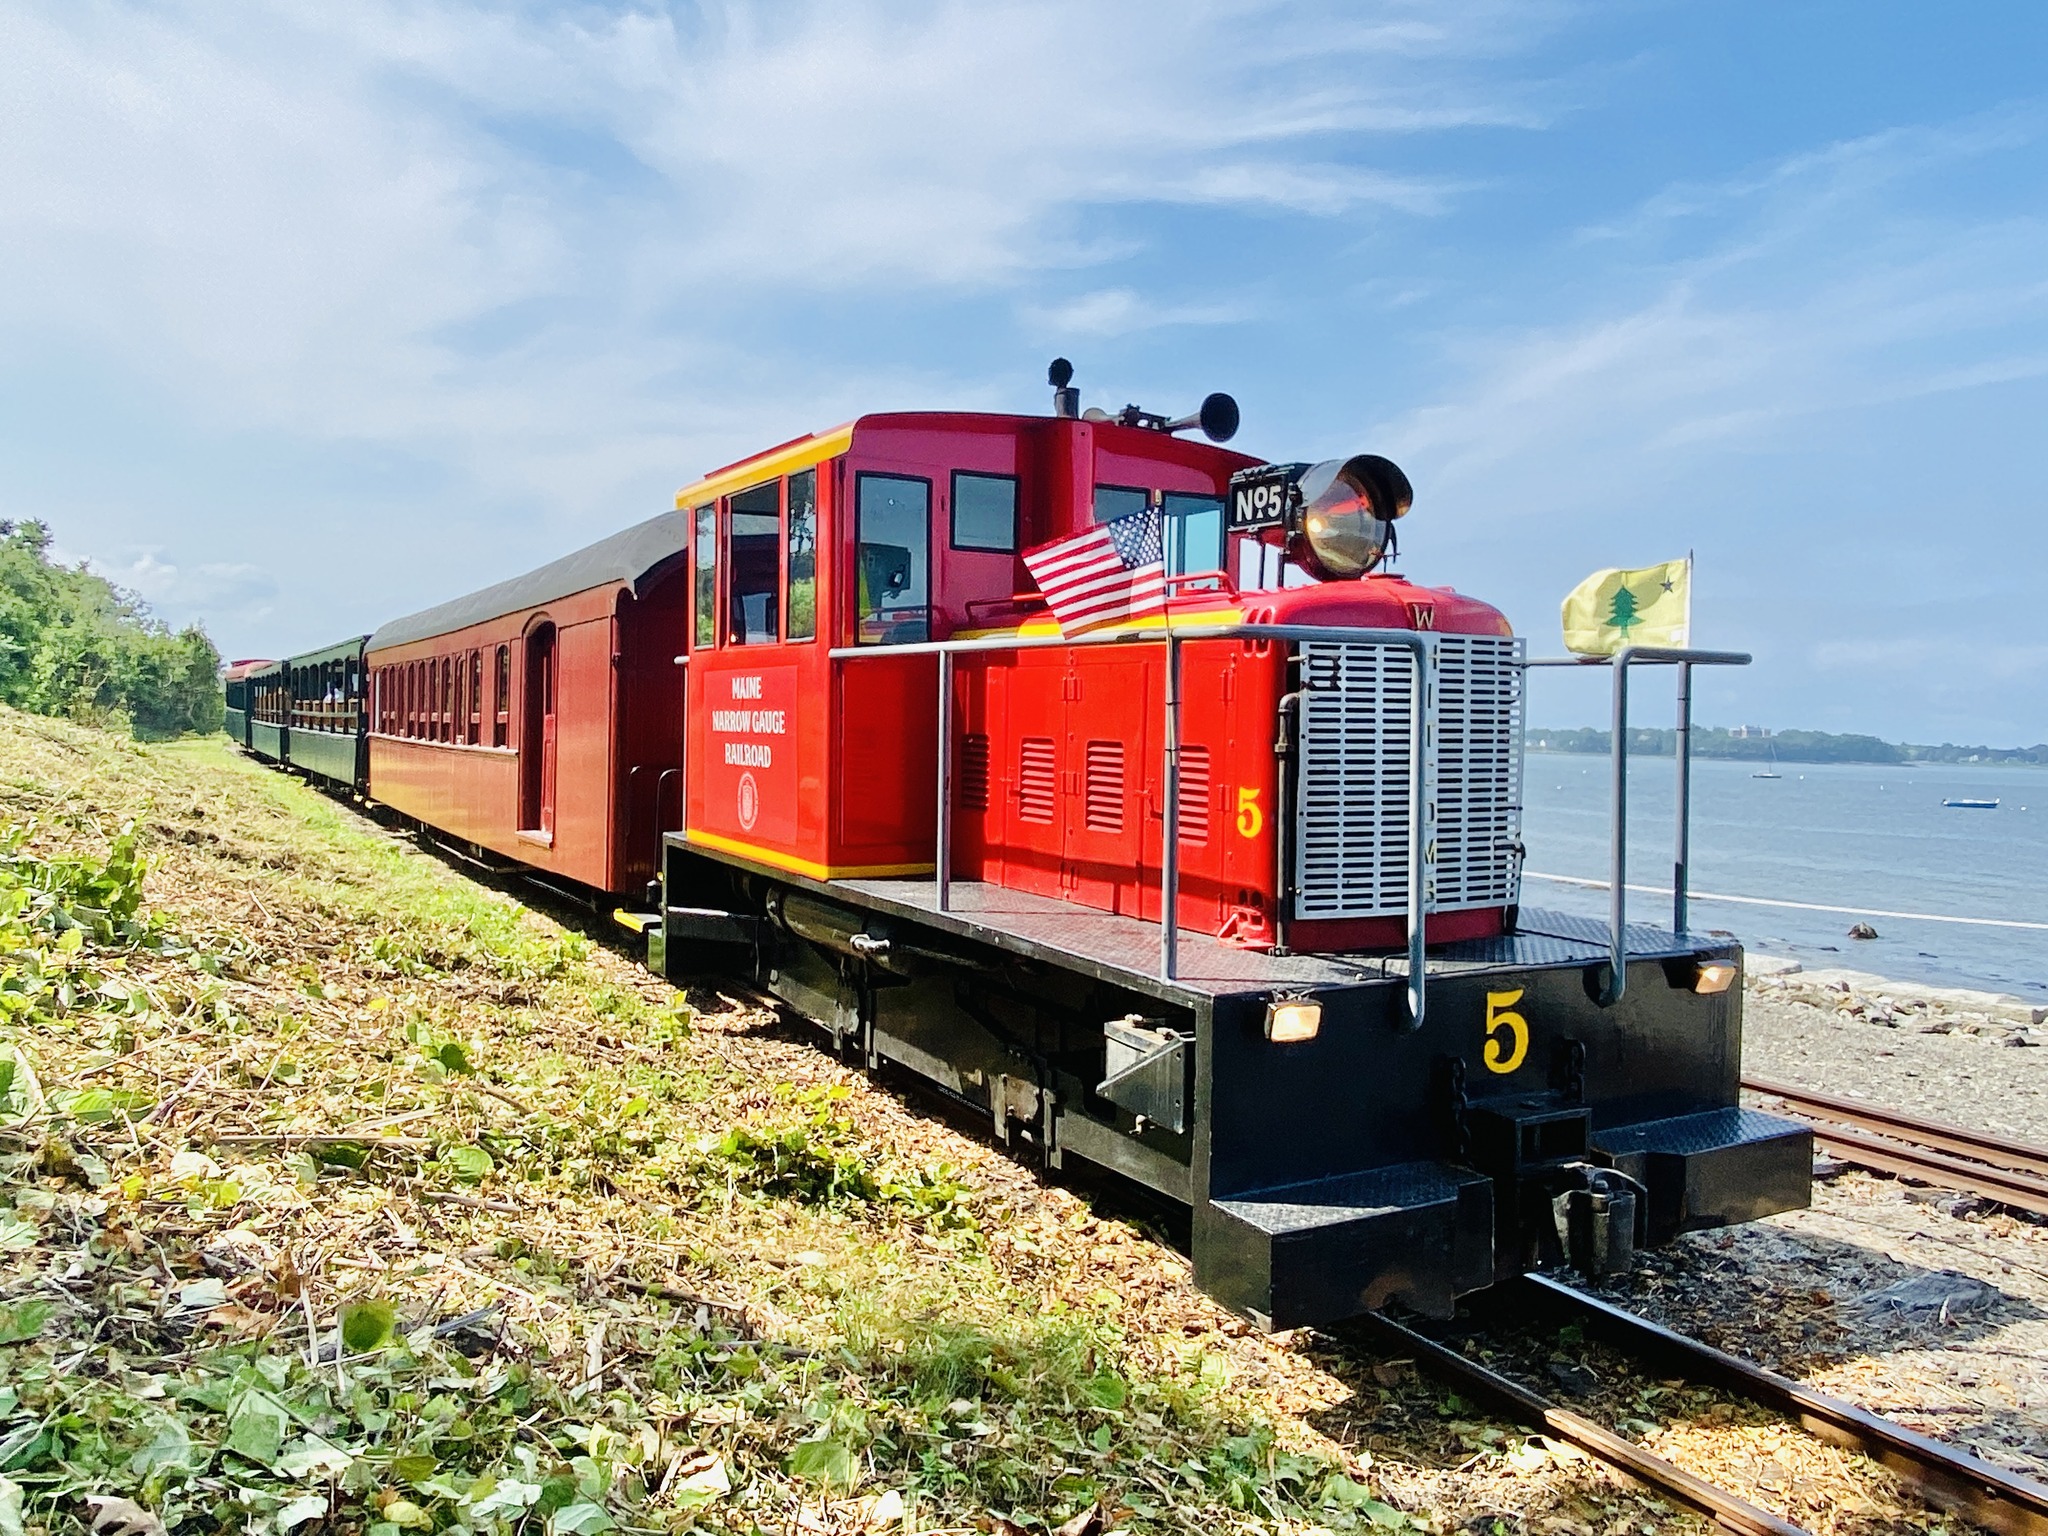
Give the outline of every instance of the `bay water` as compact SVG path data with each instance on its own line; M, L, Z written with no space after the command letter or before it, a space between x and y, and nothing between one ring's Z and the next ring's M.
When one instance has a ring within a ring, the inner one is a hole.
M1859 915L1738 905L1698 895L1700 891L1857 909L2048 923L2048 768L1967 764L1865 765L1780 763L1777 779L1755 778L1763 763L1696 760L1692 771L1691 929L1732 931L1754 950L1796 957L1809 967L1842 966L1932 984L1985 988L2048 1003L2048 932L1866 915L1877 940L1847 937ZM1523 838L1528 850L1523 905L1605 917L1607 892L1535 878L1537 873L1605 880L1608 874L1610 770L1606 757L1531 750L1525 760ZM1669 758L1630 759L1629 882L1665 889L1671 886L1675 766ZM1629 919L1669 927L1670 898L1630 892ZM1998 800L1995 811L1944 807L1949 798Z

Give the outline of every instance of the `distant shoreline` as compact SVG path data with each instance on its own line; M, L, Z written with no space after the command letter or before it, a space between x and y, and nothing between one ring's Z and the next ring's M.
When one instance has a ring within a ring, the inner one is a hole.
M1693 728L1691 750L1693 758L1802 763L1844 763L1888 766L1945 765L2048 767L2048 743L2012 748L1942 744L1890 743L1871 736L1794 730L1765 735L1748 730L1739 735L1725 727ZM1570 755L1607 755L1611 748L1611 732L1589 728L1527 729L1524 741L1529 750ZM1632 728L1628 733L1630 755L1674 756L1677 733L1670 728Z

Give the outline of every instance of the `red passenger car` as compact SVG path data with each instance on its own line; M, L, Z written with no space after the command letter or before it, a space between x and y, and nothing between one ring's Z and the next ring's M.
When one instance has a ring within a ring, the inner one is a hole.
M370 789L376 800L480 854L490 853L597 892L640 893L654 874L662 807L679 805L681 686L675 660L683 641L687 596L684 520L671 514L649 520L539 570L383 626L370 636L365 652L371 682Z

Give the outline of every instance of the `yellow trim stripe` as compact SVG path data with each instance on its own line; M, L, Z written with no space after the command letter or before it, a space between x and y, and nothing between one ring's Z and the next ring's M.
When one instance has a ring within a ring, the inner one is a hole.
M678 491L674 503L676 510L683 510L752 485L818 464L847 450L855 424L849 423L820 434L814 434L780 449L772 450L703 478Z
M754 862L821 880L852 878L880 878L932 874L936 868L933 862L902 864L848 866L829 866L691 827L684 833L687 842L748 859Z
M1245 615L1241 608L1232 606L1206 610L1178 610L1168 616L1154 615L1105 629L1088 631L1090 637L1106 633L1163 631L1168 625L1185 626L1243 622ZM1040 615L1014 627L961 630L954 631L951 638L960 640L1011 636L1033 637L1060 633L1057 621Z

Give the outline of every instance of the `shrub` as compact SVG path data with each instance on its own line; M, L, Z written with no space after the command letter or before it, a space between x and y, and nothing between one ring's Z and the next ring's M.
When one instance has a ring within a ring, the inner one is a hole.
M158 738L219 729L224 710L217 649L198 625L176 632L150 615L147 604L86 568L53 564L49 556L50 532L41 522L0 520L0 699L22 709L99 725L127 724L139 738Z

